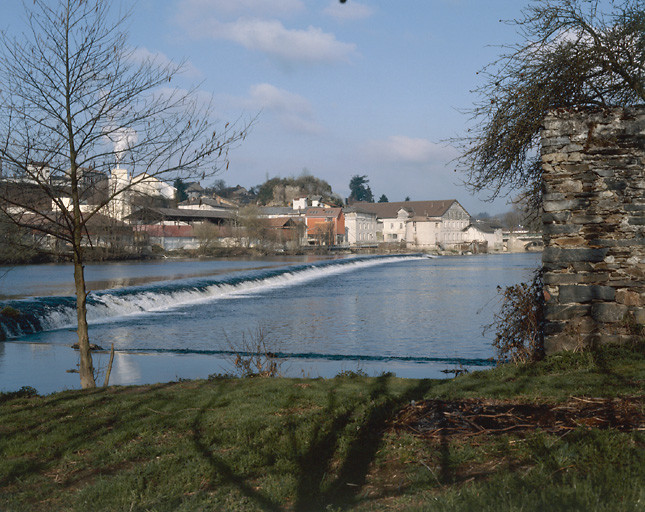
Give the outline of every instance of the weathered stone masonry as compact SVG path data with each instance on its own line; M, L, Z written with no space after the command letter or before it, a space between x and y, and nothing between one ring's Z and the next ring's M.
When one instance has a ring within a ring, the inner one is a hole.
M543 260L546 304L545 346L547 353L601 343L623 343L637 340L645 321L645 106L631 108L603 110L566 110L553 112L545 121L542 137L543 190L544 194L544 249Z

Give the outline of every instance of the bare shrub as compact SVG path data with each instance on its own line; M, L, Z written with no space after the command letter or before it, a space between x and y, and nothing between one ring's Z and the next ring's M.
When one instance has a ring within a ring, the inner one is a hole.
M271 348L267 341L266 332L262 327L258 327L255 331L249 331L249 334L242 333L242 338L239 342L233 343L227 339L233 355L233 364L235 373L241 377L281 377L280 368L282 364L282 360L278 358L275 348Z
M544 357L544 340L543 321L544 303L542 269L535 271L532 281L518 284L504 288L499 287L501 308L494 316L494 321L487 328L494 328L496 333L493 345L496 349L498 362L504 362L509 361L518 363L538 360Z

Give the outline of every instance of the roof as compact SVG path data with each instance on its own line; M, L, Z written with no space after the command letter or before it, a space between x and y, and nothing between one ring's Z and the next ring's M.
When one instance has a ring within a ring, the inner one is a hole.
M360 213L372 215L376 215L376 213L368 210L359 206L353 205L352 206L346 207L343 208L343 212L347 214L350 213Z
M153 237L183 237L190 238L194 237L193 227L189 225L178 226L158 225L142 225L137 227L137 232L144 232Z
M453 204L458 203L454 198L450 200L426 201L408 201L400 202L378 203L357 202L352 205L352 207L361 209L368 212L372 212L376 214L378 218L396 218L399 210L404 209L412 214L412 216L421 217L442 217L450 208Z
M147 215L157 216L163 218L169 218L187 220L196 220L201 219L205 220L212 219L229 219L235 216L233 212L226 211L208 210L187 209L169 208L145 207L131 214L129 217L141 217Z
M199 182L192 182L185 185L187 185L186 190L186 192L201 192L205 189L201 186Z
M331 217L335 218L339 217L342 212L342 208L337 207L335 208L309 207L308 206L305 213L307 218L327 218Z
M260 215L275 215L294 216L298 216L301 210L295 210L290 207L277 207L265 206L263 207L259 207L259 211Z
M263 219L265 226L269 228L279 229L284 228L290 228L294 227L299 224L302 224L302 221L294 219L293 217L277 217L271 218Z
M493 222L484 221L473 219L471 219L471 223L466 229L472 227L484 233L494 234L496 230L503 229L499 223Z
M223 203L219 197L217 198L202 197L198 198L188 199L180 203L180 206L184 206L203 205L220 208L229 209L236 209L237 207L230 204Z

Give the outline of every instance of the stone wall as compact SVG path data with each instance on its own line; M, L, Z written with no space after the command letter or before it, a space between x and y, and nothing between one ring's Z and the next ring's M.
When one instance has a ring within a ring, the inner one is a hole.
M543 261L546 305L545 348L548 353L601 343L622 343L642 339L645 318L645 106L624 109L555 111L545 120L542 138L543 187L544 199L544 245Z

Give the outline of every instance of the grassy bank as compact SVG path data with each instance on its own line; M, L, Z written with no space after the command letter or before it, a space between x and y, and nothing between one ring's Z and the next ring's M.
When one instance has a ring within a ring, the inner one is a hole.
M19 393L0 395L0 511L49 510L443 510L645 510L645 433L643 429L643 384L645 380L645 358L642 345L634 350L611 348L592 353L559 355L532 366L508 367L466 375L453 380L405 380L387 376L373 378L345 376L333 379L220 379L60 393L42 397ZM474 422L497 417L516 422L514 427L482 427ZM519 417L527 411L542 411L532 425ZM582 419L579 403L596 409Z

